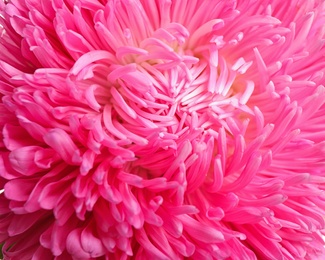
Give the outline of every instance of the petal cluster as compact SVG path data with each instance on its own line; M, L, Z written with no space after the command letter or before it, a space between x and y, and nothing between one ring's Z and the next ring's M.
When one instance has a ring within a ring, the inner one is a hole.
M320 0L303 1L257 0L204 1L180 0L20 0L0 0L0 189L0 240L5 259L249 259L322 259L325 255L323 236L325 232L325 68L325 2Z

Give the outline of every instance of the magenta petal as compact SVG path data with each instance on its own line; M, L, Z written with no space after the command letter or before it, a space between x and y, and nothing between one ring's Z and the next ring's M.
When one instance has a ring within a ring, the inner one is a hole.
M147 236L143 230L139 230L136 234L136 236L140 244L151 254L155 257L161 259L169 259L167 255L166 255L152 244L149 240Z
M43 188L42 192L39 195L39 203L42 208L47 209L53 209L57 204L57 203L61 196L63 191L65 190L69 183L64 181L64 178L63 181L49 184L44 187Z
M220 242L224 241L224 237L222 233L212 227L205 225L202 224L190 217L186 216L179 217L181 218L179 219L183 220L185 230L194 238L200 241L207 243L210 243L207 241L214 242Z
M72 164L79 163L81 160L77 147L73 142L67 133L61 129L54 129L50 131L44 136L44 141L51 147L60 155L62 159Z
M74 213L74 209L70 206L73 202L73 198L72 198L70 193L66 192L62 194L61 195L56 206L53 211L53 212L58 224L61 225L65 224Z
M11 164L14 169L24 175L31 175L35 173L40 170L38 166L37 166L35 162L36 152L37 152L42 149L40 147L32 146L27 146L15 150L10 153L9 158Z
M34 187L34 184L35 180L33 179L27 180L15 179L6 183L4 189L5 187L5 193L4 193L7 198L10 199L17 201L25 201L29 198L30 194Z
M8 124L6 124L3 128L2 130L3 134L3 141L6 146L8 150L12 151L19 148L23 147L32 143L32 141L26 132L20 126L16 126Z
M80 228L72 231L71 231L67 237L66 246L68 252L76 257L80 259L87 259L91 257L89 253L84 251L81 244L81 237L82 229Z
M52 257L52 252L49 250L42 247L39 247L35 253L33 254L33 258L38 259L47 259L51 257Z
M94 236L91 229L91 226L89 226L81 232L81 245L84 251L88 253L89 253L90 256L94 258L101 256L104 254L104 250L103 245L101 242L101 240Z
M33 213L22 215L15 215L12 219L12 221L8 228L8 232L10 236L15 236L13 235L21 234L32 227L35 223L42 223L47 214L43 212L42 213L36 212L37 213Z

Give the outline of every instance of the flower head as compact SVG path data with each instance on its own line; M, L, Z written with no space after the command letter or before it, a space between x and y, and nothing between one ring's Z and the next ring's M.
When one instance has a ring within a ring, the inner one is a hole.
M324 35L325 1L233 0L192 1L176 0L51 0L0 0L0 130L0 187L5 190L0 196L0 241L4 242L3 253L9 259L150 259L277 259L314 259L325 255L323 238L325 206L325 104L324 74L325 60Z

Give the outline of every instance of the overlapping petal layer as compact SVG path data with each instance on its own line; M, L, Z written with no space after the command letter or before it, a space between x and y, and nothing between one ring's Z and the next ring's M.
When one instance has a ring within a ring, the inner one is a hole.
M0 125L1 131L0 184L4 191L0 196L0 241L4 242L3 253L9 259L180 259L188 257L195 259L314 259L325 256L323 239L325 206L325 96L324 81L325 53L324 42L325 2L316 0L308 1L289 0L246 1L114 0L10 0L0 2L0 96Z

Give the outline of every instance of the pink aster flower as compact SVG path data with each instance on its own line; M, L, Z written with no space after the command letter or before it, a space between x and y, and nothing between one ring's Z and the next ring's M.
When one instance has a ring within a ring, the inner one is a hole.
M0 0L0 15L0 156L0 240L5 259L212 259L323 259L325 255L324 243L325 215L325 47L325 2L321 0L210 0L51 0Z

